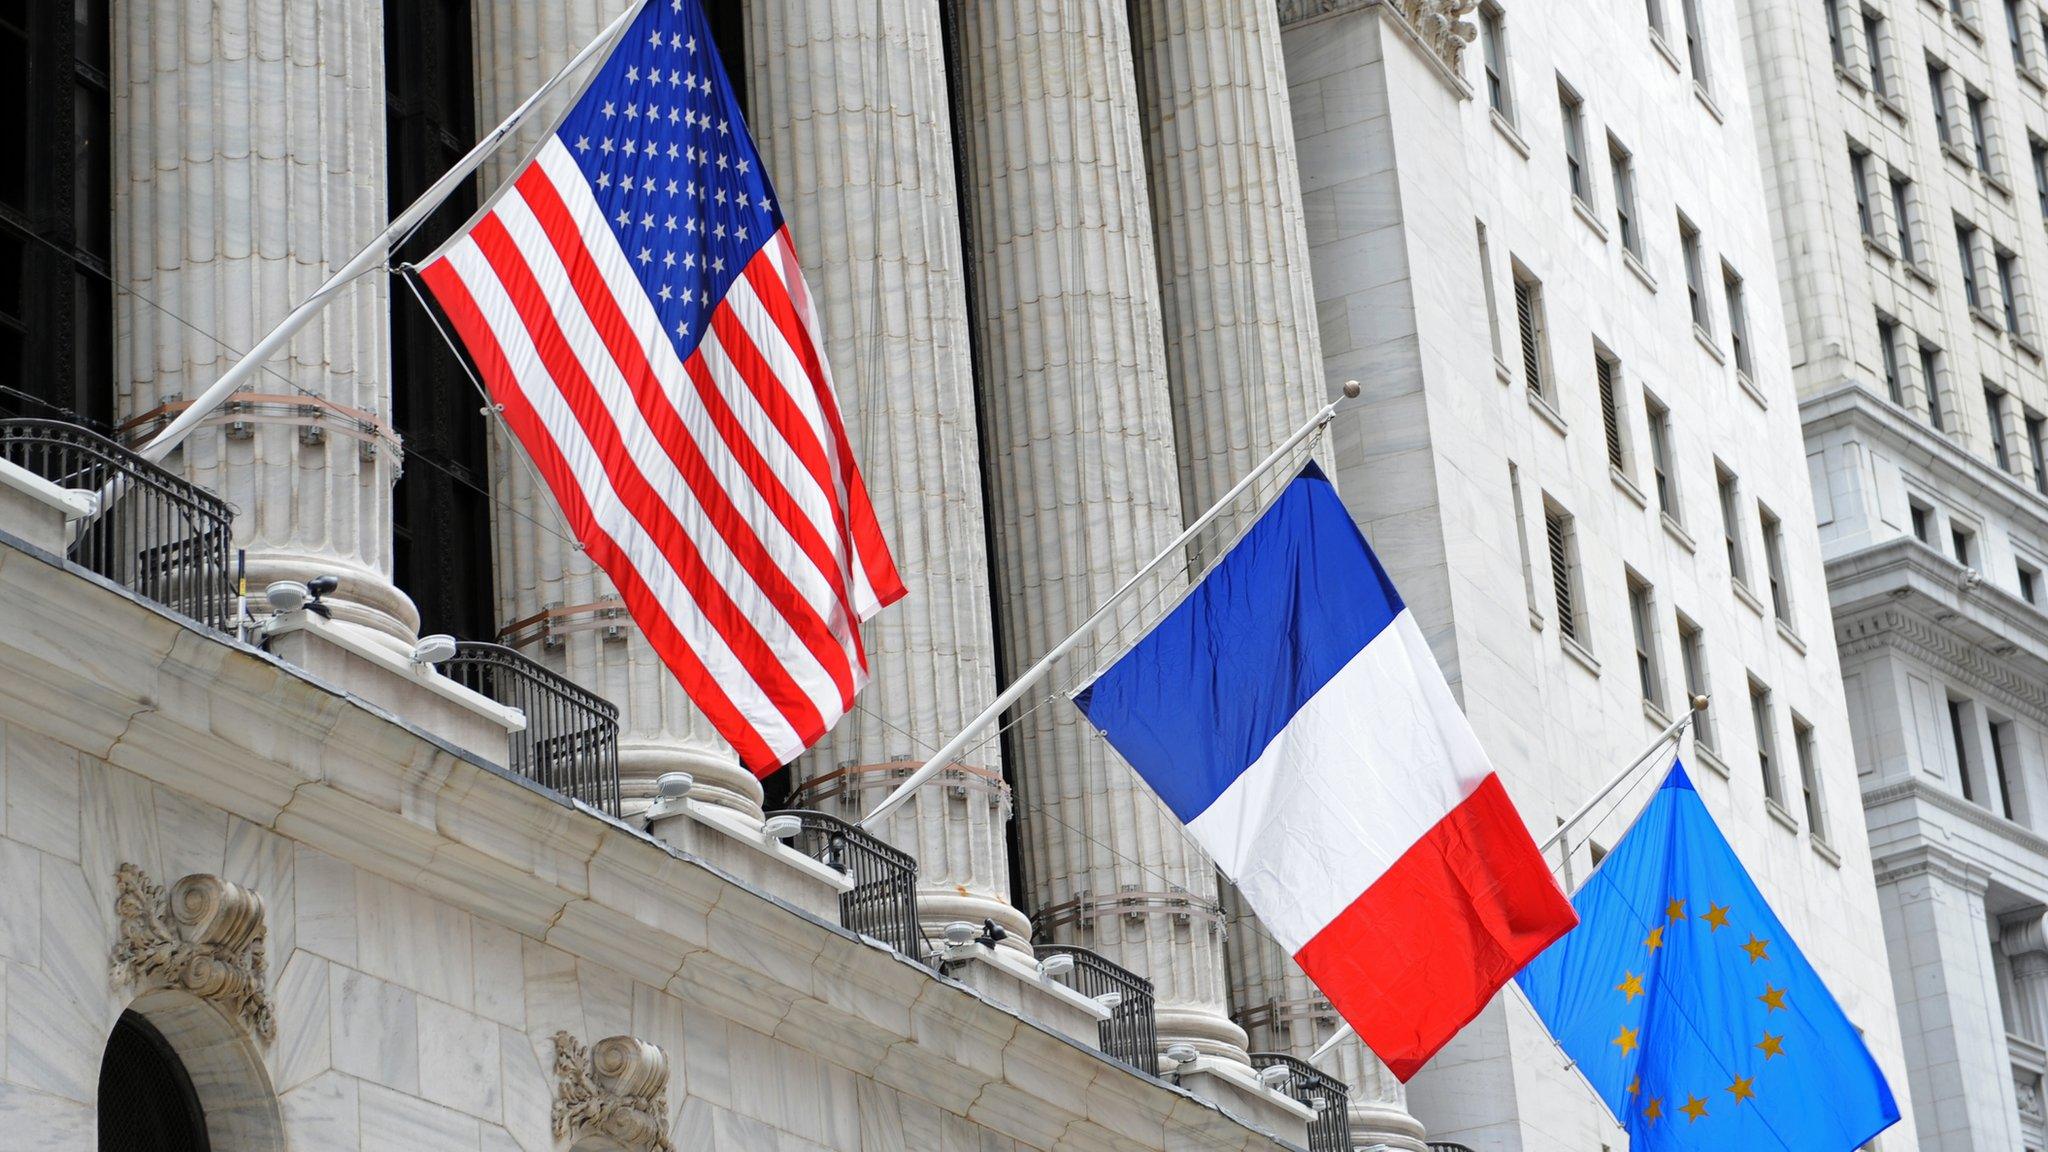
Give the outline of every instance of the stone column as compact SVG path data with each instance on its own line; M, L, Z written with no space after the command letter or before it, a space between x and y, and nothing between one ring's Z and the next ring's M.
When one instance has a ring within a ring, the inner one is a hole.
M959 89L972 190L970 239L979 294L986 479L991 491L1005 675L1017 675L1170 541L1182 523L1140 120L1123 0L981 0L958 9ZM1023 712L1012 732L1031 916L1041 936L1092 947L1155 982L1159 1043L1185 1040L1211 1055L1242 1060L1244 1035L1226 1016L1221 923L1214 869L1173 816L1062 699ZM1140 628L1181 577L1151 587L1062 666L1056 687L1072 687Z
M851 5L835 0L755 0L747 6L750 124L789 221L808 281L822 308L827 347L855 451L909 594L862 629L872 675L857 710L798 764L794 802L855 820L994 698L997 691L986 531L944 43L937 0L907 0ZM919 859L921 914L933 936L949 921L994 919L1008 930L1012 947L1029 949L1030 924L1010 903L1006 831L1012 805L996 742L989 742L919 792L880 831Z
M507 631L503 640L617 704L621 712L620 777L626 812L644 810L654 794L654 779L670 771L689 772L697 781L692 800L722 805L758 819L762 788L694 706L626 614L610 582L575 542L545 486L501 423L494 426L492 479L499 619ZM630 0L476 0L474 10L478 125L495 125L618 15ZM547 128L552 115L538 117L482 171L486 189L509 177Z
M147 440L387 223L381 8L361 0L306 0L286 5L256 0L134 0L124 6L113 46L115 276L135 290L115 294L120 415L132 442ZM392 490L401 456L389 419L386 279L372 274L325 309L252 387L221 408L165 463L236 505L235 545L247 550L251 584L336 574L335 618L407 647L419 621L414 606L392 583Z
M2012 1013L2014 1031L2023 1038L2038 1044L2048 1043L2048 912L2037 908L2001 920L2000 949L2008 959L2013 993Z

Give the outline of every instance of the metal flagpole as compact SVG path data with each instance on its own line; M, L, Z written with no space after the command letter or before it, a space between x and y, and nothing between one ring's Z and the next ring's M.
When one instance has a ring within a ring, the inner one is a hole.
M928 780L947 767L1000 715L1018 702L1048 675L1054 663L1073 649L1140 585L1144 578L1181 553L1185 545L1301 443L1333 419L1339 402L1332 400L1290 436L1189 526L1168 546L1114 592L1066 638L1052 648L949 741L859 821L859 827L870 830ZM1343 383L1343 398L1356 399L1362 390L1356 379Z
M610 46L638 16L648 0L633 4L519 106L373 240L290 313L140 451L148 460L159 462L178 446L215 408L240 389L334 297L353 280L385 263L391 248L422 223L470 176L547 96L597 54Z
M1544 853L1565 838L1572 827L1589 813L1603 800L1634 775L1639 768L1675 739L1695 720L1697 713L1708 708L1710 701L1704 694L1691 698L1691 709L1661 732L1655 740L1586 802L1560 824L1552 834L1539 844L1539 853ZM1341 1042L1356 1033L1350 1024L1345 1023L1309 1056L1308 1061L1313 1064L1329 1054Z

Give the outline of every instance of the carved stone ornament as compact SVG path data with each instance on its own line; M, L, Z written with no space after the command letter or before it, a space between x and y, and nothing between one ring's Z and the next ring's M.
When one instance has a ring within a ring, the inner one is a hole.
M1477 8L1477 0L1396 0L1395 6L1414 29L1425 45L1432 51L1454 72L1461 70L1463 49L1477 38L1477 25L1465 19Z
M614 1036L598 1041L590 1052L565 1030L554 1034L557 1098L552 1109L553 1132L557 1140L572 1144L588 1133L599 1134L634 1152L675 1152L667 1132L669 1060L660 1048L629 1036Z
M209 874L188 875L175 883L167 894L138 866L123 862L116 872L118 938L111 957L114 982L185 991L212 1003L267 1044L275 1038L275 1021L266 990L265 903L259 893Z

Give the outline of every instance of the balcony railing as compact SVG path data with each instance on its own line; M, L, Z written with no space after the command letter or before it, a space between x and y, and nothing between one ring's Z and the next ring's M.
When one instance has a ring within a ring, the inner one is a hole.
M1347 1088L1342 1082L1297 1057L1277 1053L1251 1053L1250 1060L1256 1069L1283 1068L1288 1074L1277 1086L1279 1090L1314 1110L1316 1114L1308 1126L1308 1147L1311 1152L1351 1152L1352 1144L1349 1125Z
M853 824L825 813L797 808L774 814L796 817L802 828L791 841L792 847L849 877L855 886L839 895L841 925L851 931L878 939L896 951L922 963L927 951L916 904L916 859Z
M1468 1146L1454 1142L1448 1142L1432 1141L1427 1144L1427 1148L1432 1152L1475 1152Z
M75 425L50 420L19 419L0 422L0 457L62 487L107 494L101 512L73 525L69 560L216 631L230 631L235 597L230 558L232 510L224 500L109 439Z
M1091 999L1106 1000L1111 1006L1111 1018L1099 1022L1099 1046L1106 1055L1148 1074L1157 1075L1157 1052L1153 987L1151 982L1089 950L1076 946L1050 944L1036 946L1035 953L1040 959L1057 953L1072 956L1076 962L1071 974L1061 979L1078 993Z
M615 817L620 813L617 706L510 648L485 642L459 642L456 655L440 664L443 675L499 703L525 712L526 728L510 737L509 770Z

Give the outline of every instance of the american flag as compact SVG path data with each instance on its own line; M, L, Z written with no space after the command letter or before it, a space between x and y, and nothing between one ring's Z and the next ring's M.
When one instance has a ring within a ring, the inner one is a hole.
M697 0L643 0L643 9L554 133L477 219L418 269L516 436L536 464L580 542L615 585L632 617L693 700L753 772L765 775L815 742L847 712L868 675L858 624L905 593L850 450L817 320L782 213L740 113Z

